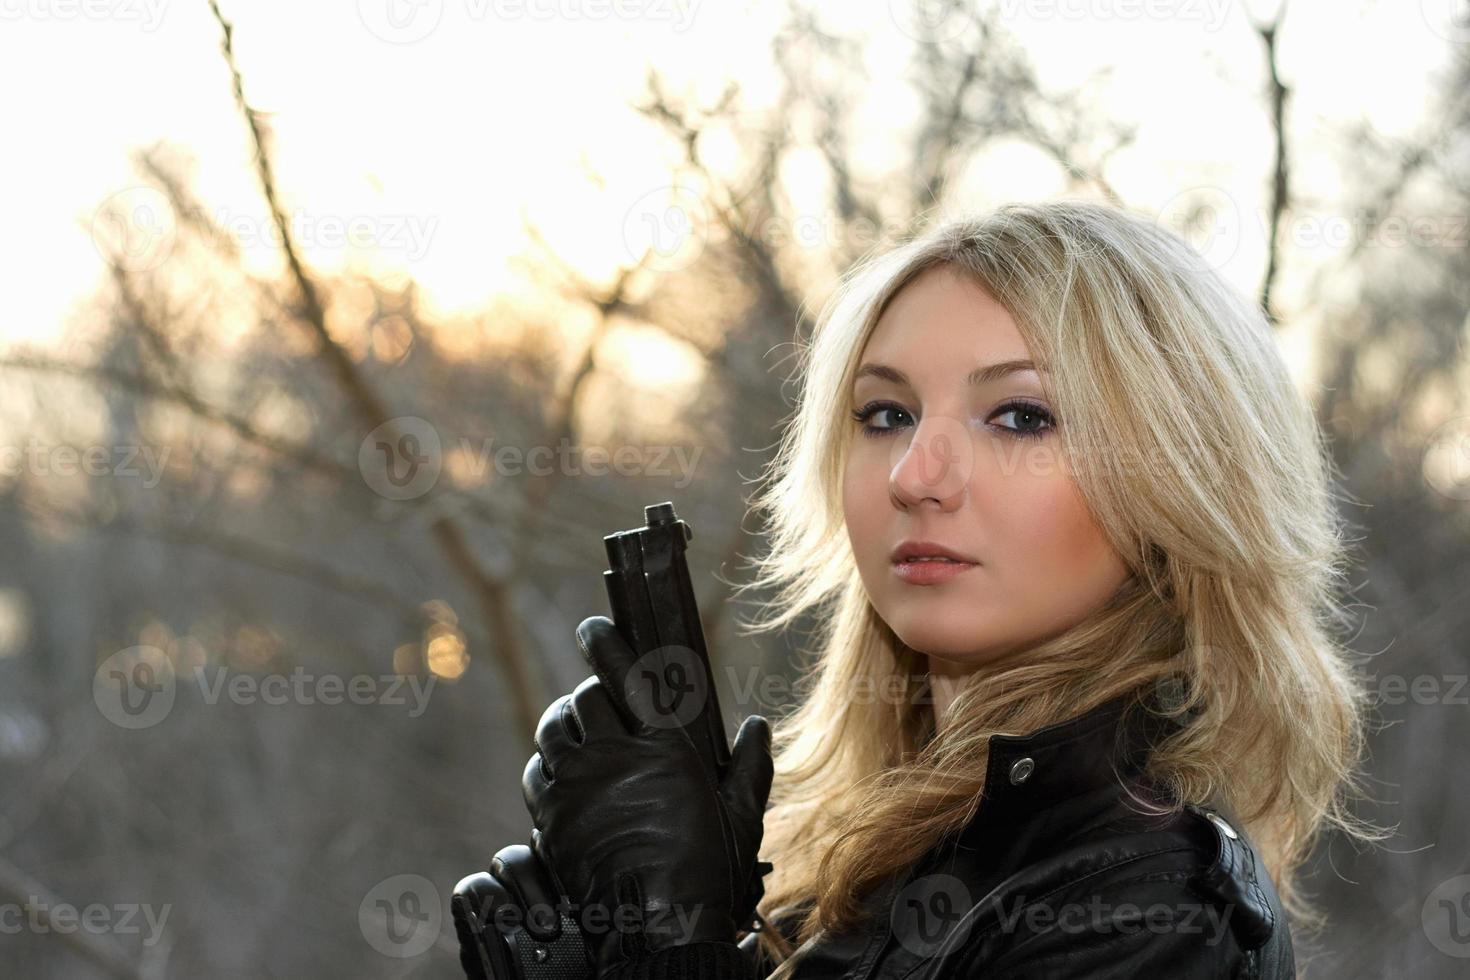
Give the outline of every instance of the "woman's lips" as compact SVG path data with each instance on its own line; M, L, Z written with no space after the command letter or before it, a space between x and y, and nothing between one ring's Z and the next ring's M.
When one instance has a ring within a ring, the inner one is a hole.
M944 559L918 559L913 560L893 562L891 566L898 577L909 584L925 586L939 584L950 580L975 567L976 563L955 561Z

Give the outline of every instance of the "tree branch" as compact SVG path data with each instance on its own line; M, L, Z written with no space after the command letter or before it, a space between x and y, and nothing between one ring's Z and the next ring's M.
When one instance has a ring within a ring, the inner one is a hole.
M256 162L261 186L280 236L290 273L301 295L305 322L317 341L318 351L369 431L382 429L390 443L398 439L389 412L345 350L331 337L318 293L299 256L288 221L278 195L261 114L250 106L243 91L243 79L232 53L232 27L221 12L217 0L210 0L210 7L223 32L222 51L231 72L236 102L244 116L257 151ZM520 638L520 628L506 584L481 566L458 522L446 515L433 522L432 533L450 564L473 590L495 643L492 650L505 672L511 705L526 743L531 743L544 698L535 683Z
M1279 318L1273 307L1273 291L1279 272L1280 255L1279 248L1280 226L1290 200L1287 138L1285 128L1285 106L1289 92L1280 77L1277 60L1278 51L1277 40L1286 9L1284 1L1270 24L1256 24L1255 29L1263 44L1265 50L1273 131L1275 138L1275 149L1268 235L1267 263L1260 294L1261 308L1272 325L1279 325Z

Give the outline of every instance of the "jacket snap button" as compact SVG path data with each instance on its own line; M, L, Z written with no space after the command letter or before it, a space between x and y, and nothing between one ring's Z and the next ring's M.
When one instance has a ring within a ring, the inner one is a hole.
M1014 762L1010 769L1009 777L1011 784L1019 784L1025 782L1034 771L1034 760L1030 757L1024 757Z
M1238 835L1232 826L1220 816L1213 812L1208 812L1206 815L1208 819L1218 827L1231 839L1237 839Z

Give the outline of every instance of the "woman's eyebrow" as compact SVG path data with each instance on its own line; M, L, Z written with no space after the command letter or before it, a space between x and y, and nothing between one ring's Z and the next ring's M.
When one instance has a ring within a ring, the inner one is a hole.
M989 383L1016 372L1027 370L1041 372L1046 370L1045 366L1039 366L1027 358L997 362L977 368L965 377L965 385L972 386ZM854 377L854 382L864 377L872 376L911 388L909 378L901 371L891 366L871 362L860 366Z

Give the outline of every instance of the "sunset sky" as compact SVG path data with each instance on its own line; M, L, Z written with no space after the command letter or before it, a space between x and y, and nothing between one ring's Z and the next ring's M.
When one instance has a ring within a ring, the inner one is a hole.
M523 223L536 225L562 257L596 280L631 260L642 208L660 206L678 149L631 109L651 64L678 90L710 100L733 78L742 85L742 106L756 119L778 90L768 40L786 16L783 3L686 1L374 0L332 4L224 2L249 100L272 116L278 177L289 208L301 208L301 239L311 265L326 272L347 261L341 229L357 228L359 264L413 275L438 311L466 311L526 288L507 261L527 249ZM56 344L76 322L75 306L104 279L91 230L102 202L143 184L127 163L129 150L164 140L193 156L195 189L262 271L276 261L241 118L235 109L217 27L205 2L107 0L83 7L54 0L9 0L0 6L0 114L6 141L3 187L10 233L0 238L8 304L0 341ZM1239 246L1225 263L1232 278L1254 291L1263 256L1262 213L1272 151L1259 42L1250 29L1245 6L1220 0L1172 3L1119 0L1004 0L1008 26L1026 48L1047 85L1066 88L1112 65L1097 101L1115 117L1139 123L1139 140L1110 163L1109 177L1130 204L1156 210L1193 188L1217 187L1241 205ZM1290 122L1300 220L1333 214L1343 158L1333 134L1361 120L1388 137L1414 135L1422 125L1425 94L1452 43L1470 43L1470 31L1452 24L1449 1L1343 3L1293 2L1281 42L1281 70L1292 91ZM906 80L915 12L897 2L832 7L826 24L838 33L867 36L869 78L858 105L856 157L869 174L903 168L915 101ZM963 202L978 206L1061 191L1060 176L1031 150L1013 147L988 154L963 175ZM828 207L796 154L785 177L793 200L818 215ZM739 145L707 146L717 165L738 166ZM1162 19L1136 16L1152 8L1174 11Z

